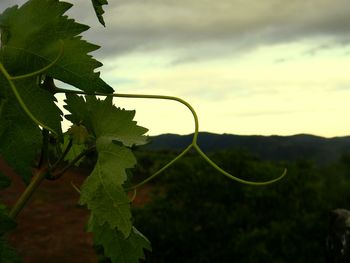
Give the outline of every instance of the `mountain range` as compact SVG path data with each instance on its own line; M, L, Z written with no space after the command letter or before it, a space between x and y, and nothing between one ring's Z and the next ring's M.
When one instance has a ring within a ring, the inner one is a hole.
M287 161L302 159L308 159L320 164L327 163L338 160L344 155L350 154L350 136L341 137L327 138L306 134L300 134L289 136L280 136L274 135L270 136L250 135L217 134L205 132L200 132L198 138L198 143L202 150L206 152L225 151L225 150L246 151L252 153L264 159L270 160ZM179 151L187 147L192 141L193 134L186 135L168 134L161 135L150 137L150 142L146 147L147 150L156 151Z

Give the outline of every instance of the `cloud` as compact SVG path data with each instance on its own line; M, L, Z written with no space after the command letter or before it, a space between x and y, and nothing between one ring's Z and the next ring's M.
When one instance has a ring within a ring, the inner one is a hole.
M318 37L325 37L334 39L334 43L348 41L350 30L350 6L347 0L296 0L292 1L278 0L244 0L222 0L218 1L200 0L127 0L111 1L105 8L106 29L98 25L89 0L77 0L74 7L69 13L79 21L92 25L91 30L84 35L91 41L104 47L97 53L102 57L123 55L132 52L143 52L167 49L175 50L178 57L174 60L174 64L210 57L221 56L231 52L242 52L264 45L269 45L279 43L285 43ZM0 4L0 9L11 3L25 2L4 0Z
M14 5L21 5L26 1L24 0L2 0L0 3L0 10L3 10Z
M214 1L194 0L190 1L178 0L164 0L134 1L128 1L114 2L106 11L107 30L94 30L94 34L103 44L105 54L121 54L134 51L143 51L162 49L176 49L181 56L178 60L189 58L195 59L200 56L219 56L228 52L243 51L263 45L301 40L306 38L323 37L333 38L337 41L343 41L348 38L350 17L350 5L344 0L299 0L293 1L277 0L255 1L251 0L241 1L226 0Z

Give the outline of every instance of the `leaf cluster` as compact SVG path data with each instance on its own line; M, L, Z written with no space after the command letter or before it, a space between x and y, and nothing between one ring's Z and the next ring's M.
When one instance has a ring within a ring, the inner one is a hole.
M144 135L148 129L138 126L134 119L135 112L118 108L114 105L111 96L101 100L95 94L111 94L114 90L100 78L100 74L95 70L102 65L89 54L99 47L82 39L81 34L90 27L78 23L64 14L73 6L68 3L55 0L30 0L21 6L14 6L7 9L0 15L1 40L0 59L0 155L30 187L38 182L38 170L43 178L54 180L63 175L71 166L78 165L91 151L98 156L93 170L81 187L80 204L85 206L92 212L87 231L93 232L95 243L103 246L106 254L114 262L135 262L144 257L143 249L150 249L150 243L132 224L129 198L125 185L128 179L129 170L135 166L136 160L132 152L132 146L145 144L148 140ZM0 210L0 262L17 262L13 250L4 242L3 235L15 227L13 219L21 208L9 213L2 206ZM60 90L55 84L57 80L66 83L81 91L85 96L66 94L65 107L70 113L64 116L57 104L55 96ZM104 24L102 7L108 1L94 0L92 2L99 21ZM64 117L74 125L66 132L62 132L61 123ZM9 186L9 178L0 173L0 189Z

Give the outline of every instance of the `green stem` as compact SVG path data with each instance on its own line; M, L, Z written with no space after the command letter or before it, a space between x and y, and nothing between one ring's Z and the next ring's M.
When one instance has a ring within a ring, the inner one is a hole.
M219 172L231 179L247 185L261 186L270 184L280 180L286 175L287 171L286 168L281 176L269 181L264 182L260 182L248 181L238 178L232 175L224 170L212 161L200 148L197 143L199 131L199 124L198 117L193 107L187 102L179 98L171 96L157 95L130 94L110 94L96 93L93 95L107 96L127 98L137 98L154 99L158 99L171 100L179 102L187 107L191 112L193 116L195 125L195 129L192 141L191 143L183 152L170 162L154 174L149 177L145 180L129 189L128 190L137 188L148 182L153 179L162 172L178 160L185 154L193 147L200 155L200 156ZM67 93L85 95L89 95L84 92L64 89L57 89L57 93Z
M193 138L192 143L196 143L197 141L199 130L199 123L197 114L193 107L186 101L180 98L172 96L160 95L156 95L134 94L123 94L119 93L113 94L98 93L94 93L93 95L100 96L108 96L124 98L149 99L154 99L169 100L176 101L186 106L191 112L194 119L195 129ZM79 95L90 95L85 92L81 91L58 88L57 87L56 93L76 94Z
M48 130L54 134L57 135L57 133L52 129L41 122L36 118L28 108L24 102L17 89L15 85L11 79L12 78L1 63L0 64L0 70L3 74L7 80L15 96L21 107L30 119L32 119L33 122L45 129Z
M35 76L45 72L53 66L61 57L63 53L64 48L64 43L62 40L58 40L60 41L60 50L57 56L51 63L46 66L45 67L33 72L17 76L10 76L11 81L12 80L15 80L22 79Z
M133 194L131 198L130 199L130 203L132 203L135 199L137 195L137 189L135 189L137 188L133 189Z
M211 160L200 148L196 143L194 146L193 144L194 149L199 153L202 158L206 161L214 168L222 174L231 179L239 182L243 184L245 184L255 186L261 186L270 184L280 180L286 175L287 171L285 168L281 176L278 177L269 181L259 182L249 181L241 179L232 175L224 170Z
M67 146L66 147L64 151L57 161L55 162L51 168L52 170L56 169L56 168L64 159L69 152L73 144L73 143L72 139L70 139Z
M112 94L113 97L128 98L135 98L154 99L169 100L176 101L186 106L191 112L194 119L195 129L192 141L192 144L195 144L197 141L199 130L199 122L197 114L193 107L186 101L180 98L172 96L158 95L153 95L135 94Z
M43 68L39 70L27 74L16 76L11 76L7 71L3 65L4 64L0 63L0 70L7 80L14 94L20 105L25 112L28 116L31 119L38 125L47 130L51 132L57 136L57 133L52 129L41 122L33 115L24 102L19 93L13 81L14 80L25 79L23 78L33 77L42 73L43 73L49 69L59 60L63 53L63 46L64 44L62 40L60 40L60 50L56 58L49 64Z
M41 168L43 164L47 164L48 160L49 152L48 154L49 148L49 131L45 129L42 130L43 142L40 157L38 165L38 168Z
M80 194L81 194L81 191L72 181L70 182L73 188Z
M135 189L147 183L152 180L165 170L168 168L177 161L189 151L193 146L191 143L186 149L182 151L179 155L164 166L152 175L147 178L143 181L139 183L136 185L132 186L126 190L129 191Z
M57 172L53 173L53 178L56 179L60 178L64 173L65 173L72 167L82 158L89 153L90 153L96 150L96 146L93 146L89 148L81 153L77 156L68 164L61 170Z
M38 187L45 178L47 172L48 172L47 168L43 168L45 169L38 170L38 171L34 176L32 180L15 204L9 213L9 217L13 219L15 219L17 216L25 206L30 199L33 194Z

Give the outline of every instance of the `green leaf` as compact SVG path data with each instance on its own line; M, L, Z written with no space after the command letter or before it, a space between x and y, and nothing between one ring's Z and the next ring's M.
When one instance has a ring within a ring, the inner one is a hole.
M0 172L0 190L2 190L10 186L11 182L10 178L4 175Z
M0 153L8 165L12 167L22 178L24 182L29 183L32 173L33 161L41 147L42 142L41 137L42 137L40 128L28 118L15 100L6 101L1 115L0 116Z
M147 139L144 135L148 130L145 128L138 126L136 121L132 121L135 115L135 111L129 111L115 107L112 103L112 97L108 97L103 101L96 100L95 98L90 96L91 97L87 97L87 102L96 103L93 114L91 117L91 122L94 128L94 131L97 137L103 136L112 140L118 141L124 144L125 146L140 145L147 143Z
M96 221L101 225L107 222L111 228L117 228L126 238L130 233L132 225L131 220L130 201L122 185L127 179L126 169L132 168L136 163L135 157L129 149L107 141L103 138L99 138L96 143L97 147L98 157L95 167L91 174L85 181L82 186L81 191L80 204L87 205L92 212Z
M89 111L92 111L91 107L88 106L83 96L80 96L72 94L66 94L66 98L64 108L70 112L72 114L66 115L65 114L65 118L73 123L73 124L78 125L82 124L84 121L84 125L88 130L92 131L92 128L90 123L89 122L90 117L89 116Z
M0 237L0 262L3 263L18 263L22 262L22 261L16 253L14 249L10 246L9 246L4 238Z
M145 259L144 249L151 250L151 245L147 238L143 235L134 227L132 229L129 236L126 239L117 229L111 229L109 225L107 224L100 225L94 221L93 217L89 224L89 231L93 232L94 236L94 241L95 245L99 245L103 246L105 256L109 257L112 262L121 263L135 263L139 262L139 259Z
M71 8L71 4L54 0L30 0L20 7L15 6L4 11L0 16L0 27L4 34L2 41L2 47L0 53L0 60L12 76L26 74L43 68L55 61L59 54L61 55L58 61L51 67L47 70L47 74L52 77L72 85L89 93L99 92L110 93L114 90L101 79L95 69L103 65L91 57L89 53L99 48L99 47L82 40L79 34L87 30L90 27L77 23L63 14Z
M68 129L67 133L69 136L73 141L75 143L79 145L84 144L88 141L89 137L89 134L86 128L82 125L78 125L74 124Z
M14 82L21 97L24 103L25 103L29 110L35 117L39 121L49 127L56 132L57 136L62 134L61 124L62 118L63 113L62 112L55 103L57 101L55 97L48 91L40 87L35 78L25 78L27 79L18 80ZM12 99L16 100L15 98Z
M10 231L16 228L17 224L12 219L8 217L6 210L6 208L4 205L0 204L0 236L5 233Z
M112 102L112 97L108 97L104 100L100 100L93 96L86 96L85 99L76 95L66 93L65 108L72 114L65 117L75 124L83 123L87 129L91 131L97 138L102 136L111 141L118 141L124 144L125 146L140 145L147 143L147 138L143 135L148 131L147 129L137 125L137 121L132 121L135 115L135 111L129 111L115 107Z
M92 3L97 17L100 23L104 26L105 26L105 23L103 17L104 11L102 7L103 5L107 5L108 3L108 1L106 0L92 0Z
M70 162L72 161L88 148L85 144L78 144L74 142L74 139L71 147L69 151L65 157L64 160ZM64 143L63 143L61 148L65 150L68 145L70 140L70 136L66 134L64 137ZM75 166L79 166L83 160L83 158L74 164Z
M28 183L32 175L32 168L42 143L42 138L41 129L28 116L20 105L4 76L0 76L0 82L1 92L4 98L1 98L0 125L0 153L8 164L21 176L24 182ZM55 103L56 99L51 93L41 88L38 83L36 78L33 77L14 81L17 91L23 102L34 117L42 123L51 128L59 135L62 133L61 128L62 113Z

